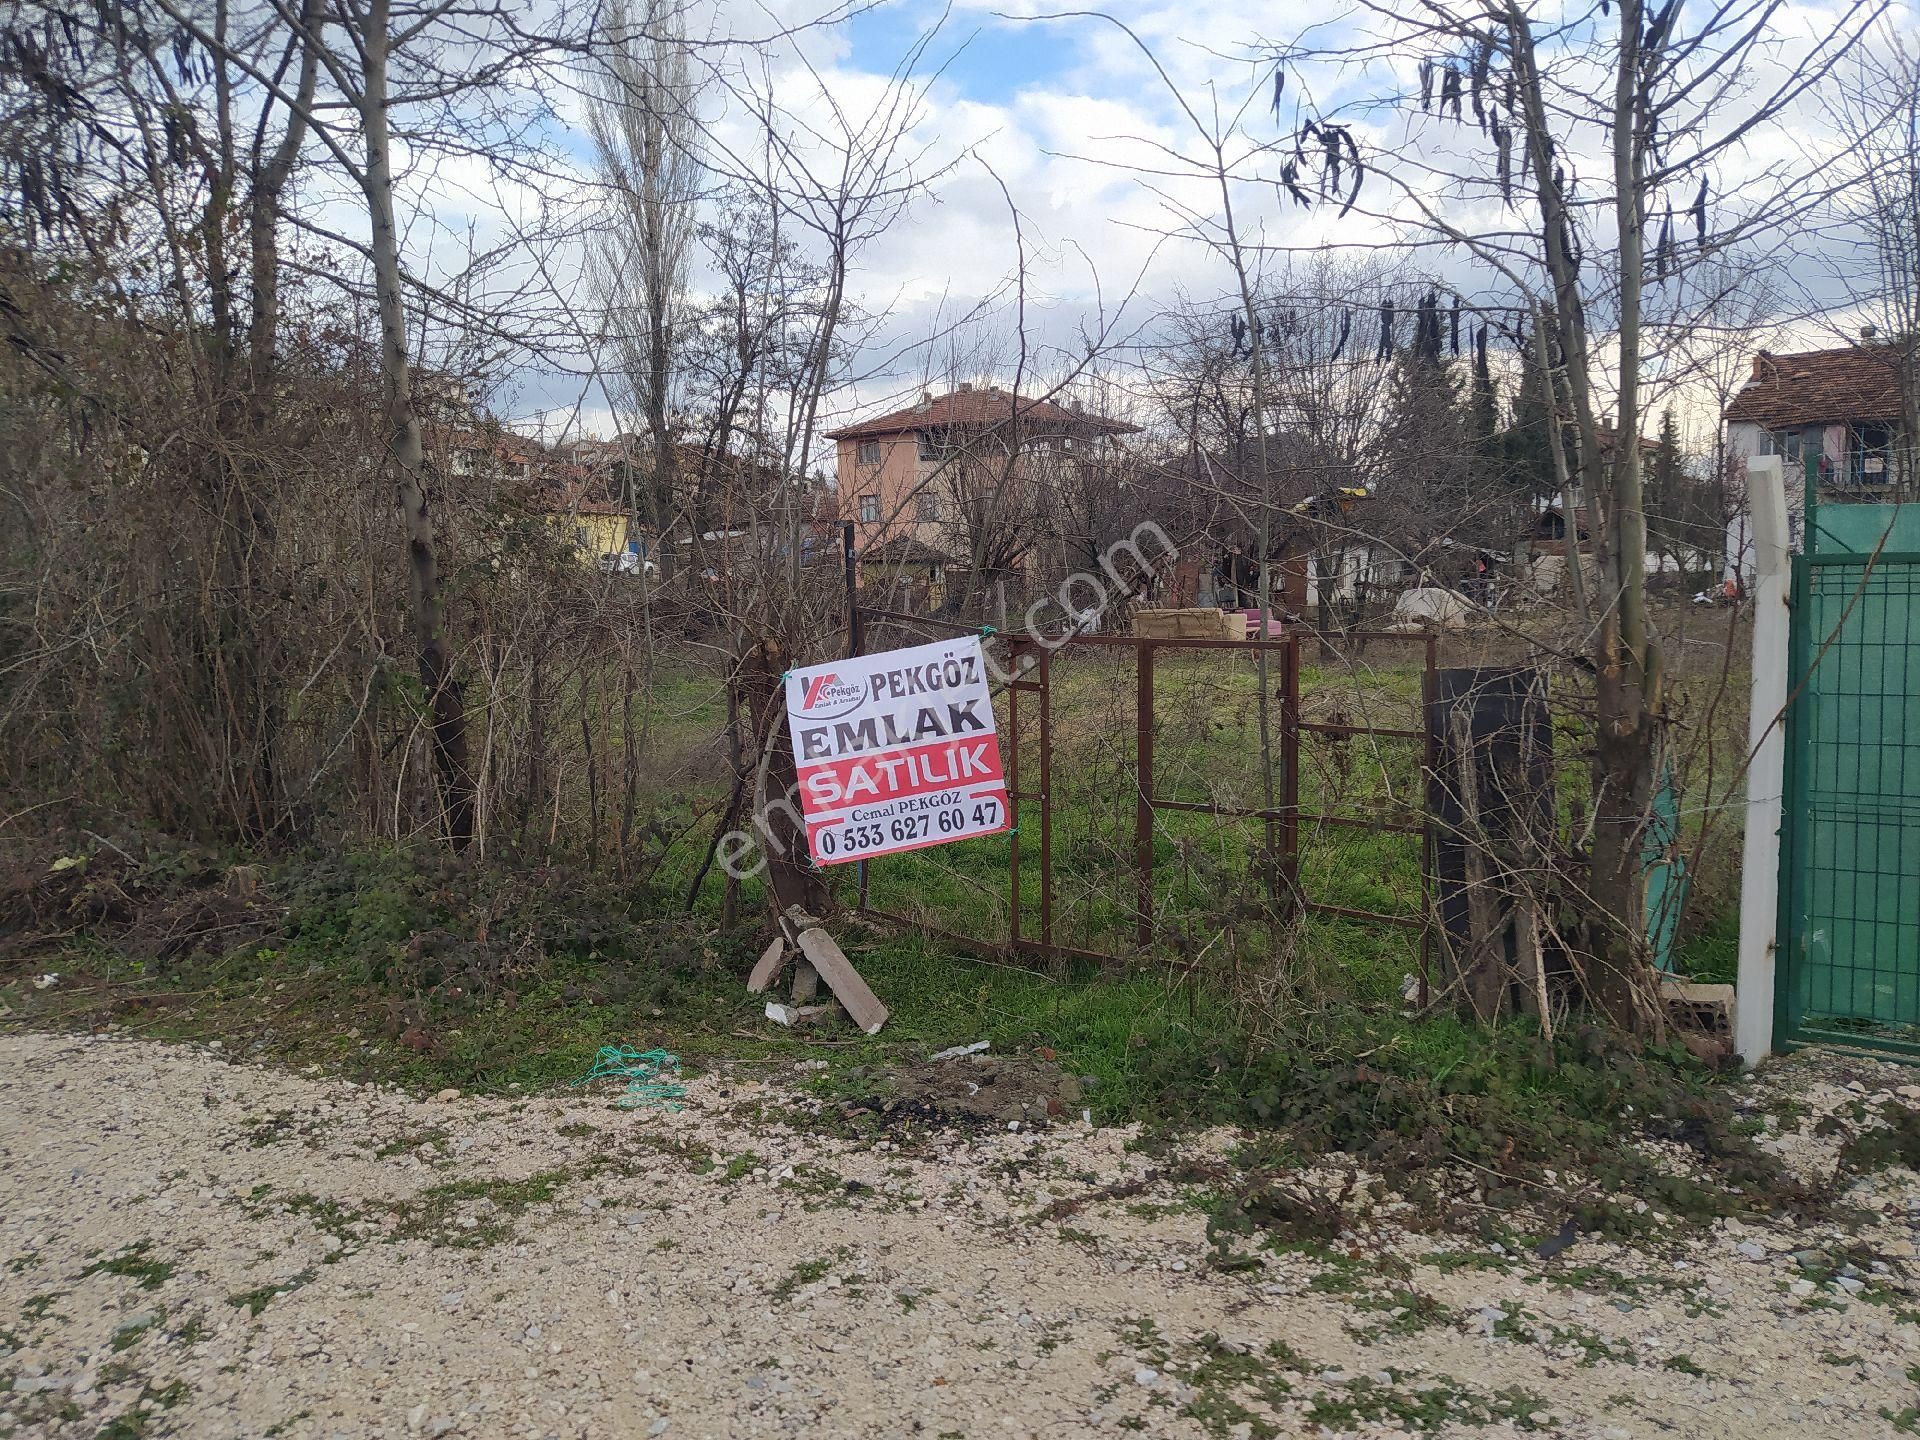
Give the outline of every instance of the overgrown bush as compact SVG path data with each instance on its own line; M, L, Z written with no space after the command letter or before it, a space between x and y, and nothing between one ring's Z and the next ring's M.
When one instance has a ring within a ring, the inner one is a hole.
M1734 1212L1818 1204L1772 1155L1754 1143L1733 1089L1679 1046L1647 1047L1593 1024L1566 1029L1551 1045L1524 1021L1473 1032L1451 1021L1355 1016L1337 1043L1307 1049L1282 1036L1218 1054L1208 1075L1165 1073L1157 1078L1173 1105L1194 1117L1251 1126L1290 1156L1347 1156L1374 1173L1392 1175L1394 1188L1418 1201L1439 1202L1467 1187L1493 1203L1563 1205L1582 1228L1631 1229L1642 1226L1631 1203L1642 1199L1651 1210L1696 1221Z

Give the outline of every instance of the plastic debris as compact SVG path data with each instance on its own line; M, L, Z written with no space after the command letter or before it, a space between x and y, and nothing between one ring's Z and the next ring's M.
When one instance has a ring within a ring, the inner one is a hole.
M983 1052L990 1048L990 1041L984 1040L970 1044L954 1046L936 1053L930 1057L934 1061L943 1061Z
M677 1102L687 1094L685 1085L667 1075L678 1075L679 1058L664 1049L641 1050L624 1046L602 1046L587 1074L570 1083L574 1089L602 1079L625 1079L627 1087L615 1103L618 1108L659 1108L677 1111L683 1108Z
M793 1027L808 1024L832 1013L835 1007L829 1004L791 1006L778 1002L768 1002L765 1008L766 1018L784 1026Z

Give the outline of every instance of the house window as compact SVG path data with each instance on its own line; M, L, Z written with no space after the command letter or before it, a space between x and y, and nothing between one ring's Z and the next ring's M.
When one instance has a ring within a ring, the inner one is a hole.
M863 466L878 466L881 462L881 445L878 439L859 440L857 447L857 463Z
M948 431L923 430L917 432L918 450L919 458L923 460L941 460L960 448Z
M1789 474L1795 473L1804 464L1807 453L1821 454L1823 438L1823 426L1770 431L1766 437L1765 453L1780 456Z
M859 521L864 524L874 524L880 521L880 504L878 496L873 494L866 494L858 497L858 513Z
M940 517L939 495L923 491L916 498L916 519L921 522L937 522Z
M1892 426L1884 423L1859 423L1850 427L1847 481L1858 486L1876 488L1891 484L1893 436Z

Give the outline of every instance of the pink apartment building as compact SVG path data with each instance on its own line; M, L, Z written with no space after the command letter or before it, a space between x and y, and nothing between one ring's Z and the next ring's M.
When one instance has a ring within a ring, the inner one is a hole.
M837 501L840 519L855 521L857 550L863 555L937 566L968 554L965 506L983 491L1009 484L1038 489L1049 467L1086 463L1103 455L1116 438L1139 428L1040 399L1021 398L1000 389L963 384L941 397L924 391L919 403L828 433L837 444Z

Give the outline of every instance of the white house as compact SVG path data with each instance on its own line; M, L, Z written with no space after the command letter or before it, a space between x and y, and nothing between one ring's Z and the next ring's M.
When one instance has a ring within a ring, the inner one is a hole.
M1895 347L1867 342L1832 349L1790 354L1757 353L1749 380L1726 409L1728 481L1744 496L1748 459L1777 454L1784 462L1791 549L1799 550L1805 460L1809 454L1817 458L1820 501L1880 501L1891 499L1903 459L1900 445L1903 353ZM1750 579L1753 572L1753 544L1748 505L1741 503L1728 523L1729 571Z

